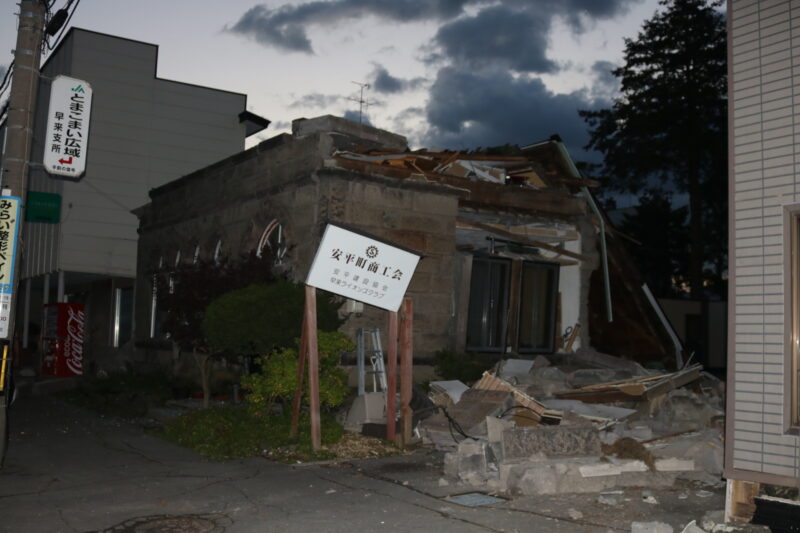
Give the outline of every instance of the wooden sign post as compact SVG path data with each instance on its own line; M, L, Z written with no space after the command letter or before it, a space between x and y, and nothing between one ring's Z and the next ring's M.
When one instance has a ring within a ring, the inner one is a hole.
M397 355L398 333L398 313L390 310L388 315L387 338L388 343L387 350L387 363L386 367L387 377L386 408L386 439L393 442L396 437L396 403L397 377Z
M298 357L297 386L293 400L290 436L295 439L299 433L299 422L304 384L304 368L307 359L308 365L312 449L317 452L321 447L321 436L319 390L319 360L317 335L316 288L309 286L305 286L305 304Z
M396 441L396 406L398 341L400 345L400 410L402 425L401 443L408 443L411 437L412 421L411 401L413 304L410 298L404 296L421 256L418 252L385 242L379 238L335 224L327 224L306 280L305 307L297 374L297 387L292 407L291 436L296 437L299 432L299 420L303 388L304 366L307 357L308 365L312 445L315 451L321 448L319 389L319 360L317 340L316 288L371 305L388 311L388 355L386 405L387 413L387 439ZM398 320L398 308L402 308L402 320Z
M413 300L409 297L405 297L403 301L400 328L400 393L402 432L402 439L401 443L404 447L411 441L413 425L412 421L413 412L410 406L412 395L413 344Z

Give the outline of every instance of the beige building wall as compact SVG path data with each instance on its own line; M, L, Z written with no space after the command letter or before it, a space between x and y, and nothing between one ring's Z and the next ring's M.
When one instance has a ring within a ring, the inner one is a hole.
M786 484L795 483L800 474L800 442L797 435L790 434L785 417L789 390L785 383L790 367L785 334L789 317L785 307L791 292L785 268L784 223L787 208L800 204L800 189L797 176L800 153L797 137L800 123L800 3L786 0L778 1L739 0L728 2L729 29L730 219L730 269L732 276L730 287L728 404L726 454L726 474L728 478Z

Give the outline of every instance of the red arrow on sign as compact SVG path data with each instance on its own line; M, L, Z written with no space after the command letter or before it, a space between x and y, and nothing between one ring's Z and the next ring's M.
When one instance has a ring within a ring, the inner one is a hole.
M73 162L73 158L71 155L68 159L64 159L64 158L58 160L59 163L64 164L72 164Z

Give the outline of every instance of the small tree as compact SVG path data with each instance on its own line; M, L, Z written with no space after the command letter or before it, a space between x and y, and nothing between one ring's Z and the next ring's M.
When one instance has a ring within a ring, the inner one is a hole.
M216 352L254 356L268 354L274 349L291 347L300 335L304 309L304 286L282 279L266 284L256 284L224 294L211 303L206 310L202 324L203 333L212 351ZM342 303L336 302L330 294L317 291L317 318L318 328L324 331L335 331L342 324L337 312Z
M249 391L247 402L260 411L268 413L276 401L286 404L291 400L297 387L298 345L297 339L293 347L276 349L266 356L262 356L257 359L260 367L260 372L242 378L243 387ZM319 370L319 391L320 405L324 407L335 407L343 403L349 391L346 374L338 365L341 352L354 350L355 345L341 332L318 331ZM308 382L306 381L304 399L308 399Z
M210 350L203 331L202 324L205 311L208 305L222 294L249 284L270 282L275 280L272 270L272 258L266 254L259 258L254 253L235 262L199 260L193 263L178 265L171 269L163 269L155 273L158 307L165 314L160 326L162 331L168 336L176 350L191 352L198 366L204 398L204 406L208 408L210 396L210 369L213 359L224 355Z

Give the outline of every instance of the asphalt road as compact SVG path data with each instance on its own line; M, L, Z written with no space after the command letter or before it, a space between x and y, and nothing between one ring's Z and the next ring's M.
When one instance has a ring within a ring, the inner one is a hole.
M131 422L101 417L48 396L22 397L11 410L11 438L5 467L0 473L0 531L17 533L96 532L244 533L255 532L360 532L387 531L447 533L535 531L540 533L630 531L630 521L666 520L680 532L683 524L723 505L722 490L686 484L654 495L658 503L645 503L642 490L627 490L615 504L599 503L596 495L580 495L516 498L485 507L467 507L447 501L444 497L469 491L469 487L441 481L441 455L425 449L409 456L332 464L285 465L258 458L216 463L150 435Z

